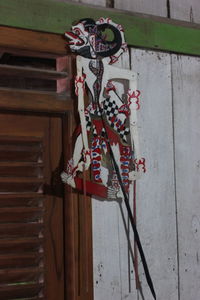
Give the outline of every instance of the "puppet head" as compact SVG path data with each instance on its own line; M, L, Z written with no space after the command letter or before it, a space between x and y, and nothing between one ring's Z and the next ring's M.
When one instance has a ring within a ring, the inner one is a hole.
M76 25L72 26L72 30L69 32L65 32L65 36L69 39L69 44L71 51L76 53L84 57L91 59L110 57L111 63L115 62L120 55L127 49L127 46L124 39L124 32L122 26L117 24L113 22L108 18L100 18L96 23L93 19L87 18L80 20ZM104 35L105 30L110 30L113 37L110 41L105 34Z

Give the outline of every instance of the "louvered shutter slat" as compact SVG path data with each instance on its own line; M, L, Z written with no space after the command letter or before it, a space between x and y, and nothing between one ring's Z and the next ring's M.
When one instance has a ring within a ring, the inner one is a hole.
M29 162L34 162L38 163L42 158L42 148L41 141L34 141L30 140L24 141L23 139L14 141L12 139L8 140L1 139L0 150L0 161L3 161L5 165L5 161L11 162L12 160L14 163L19 162L26 162L31 163Z
M43 166L42 164L28 163L30 164L20 162L14 163L12 164L7 162L1 163L0 161L0 177L5 177L12 176L17 177L15 176L22 177L34 177L40 175L38 176L42 177L43 170Z
M42 289L43 288L43 284L39 284L25 284L21 285L5 286L0 286L0 294L2 298L0 298L6 300L21 299L19 298L24 299L24 298L28 299L28 297L33 297L38 295Z
M0 223L7 222L5 223L14 222L38 222L39 219L43 216L44 210L45 209L33 207L34 208L26 208L28 207L22 208L24 207L20 208L19 207L17 208L0 208Z
M59 161L61 152L54 146L53 142L59 141L55 130L51 136L51 117L2 114L0 116L0 299L5 300L54 300L57 293L60 296L57 298L63 300L64 289L63 272L63 260L62 203L62 199L46 193L46 190L51 193L51 176ZM60 119L56 118L56 130L61 129L61 124ZM50 137L53 136L52 143ZM56 164L54 161L56 156Z
M41 233L42 234L44 226L43 223L16 223L8 223L4 224L0 224L0 235L2 238L9 237L20 237L20 236L24 237L32 235L33 236L37 236ZM20 222L22 222L21 218L20 217ZM0 218L1 220L1 216Z
M0 194L0 207L26 207L24 206L32 207L43 206L43 203L44 199L41 194L37 193L33 193L19 194L13 193L11 194Z
M34 78L45 79L52 80L56 80L66 78L68 74L66 73L68 72L59 72L51 70L45 70L43 69L26 67L14 66L0 64L0 73L4 75L10 75L19 77Z
M20 238L14 239L16 238L10 239L2 239L0 243L0 253L16 253L18 252L38 250L38 252L41 246L42 246L43 240L42 238L38 238L32 237L34 238L29 237L31 238Z
M37 299L39 295L43 296L44 278L44 234L45 198L42 194L44 181L44 159L43 155L44 147L42 138L29 137L23 136L0 136L0 299L8 300L19 299Z
M4 181L0 179L0 190L1 194L3 191L4 193L11 192L25 193L30 191L35 192L39 191L42 185L42 181L41 180L37 180L27 181L29 180L20 181L10 180L10 182L8 181Z
M32 267L36 267L40 265L43 260L43 253L30 251L28 253L26 252L20 253L4 254L0 254L0 269L11 268L15 269L17 268L21 268L28 267L26 268Z
M43 268L38 268L37 266L37 268L11 269L6 269L0 270L0 281L1 285L4 284L13 284L27 282L33 282L38 281L38 279L39 277L41 281L42 280L44 271Z

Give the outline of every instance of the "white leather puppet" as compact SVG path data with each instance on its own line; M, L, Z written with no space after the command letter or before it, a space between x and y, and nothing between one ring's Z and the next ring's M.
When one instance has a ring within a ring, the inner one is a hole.
M85 19L81 20L73 27L71 32L66 32L65 35L69 40L69 44L72 51L78 54L77 59L77 75L75 81L76 93L78 97L78 109L80 117L80 129L75 144L73 156L68 163L66 171L62 173L62 180L70 185L74 188L83 189L83 181L79 174L91 167L91 180L86 182L86 193L99 196L109 199L117 199L122 197L121 190L113 163L109 153L112 152L114 156L118 166L123 185L127 193L131 182L139 177L141 172L145 172L145 160L140 157L137 126L137 118L136 113L140 106L139 101L139 97L140 93L137 89L137 80L136 75L133 71L113 66L118 59L127 49L124 37L124 32L122 26L113 22L108 18L101 18L96 22L91 19ZM105 30L109 30L113 33L113 38L110 42L104 34ZM86 92L89 96L89 104L85 105L84 99ZM120 82L124 89L124 95L121 95L121 90L118 89Z

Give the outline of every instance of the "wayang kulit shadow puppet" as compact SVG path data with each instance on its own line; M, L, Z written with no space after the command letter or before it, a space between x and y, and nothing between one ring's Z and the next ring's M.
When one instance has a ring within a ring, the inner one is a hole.
M93 19L87 18L81 20L73 26L71 32L66 32L65 35L68 40L71 51L78 54L76 59L77 67L77 75L75 79L75 91L78 98L78 108L80 119L80 124L77 131L77 136L74 147L73 157L68 161L67 168L61 175L63 181L71 186L88 194L100 197L109 200L125 201L126 206L138 248L144 268L146 278L154 298L156 297L146 261L129 203L129 192L133 182L140 177L141 173L146 171L145 166L145 159L140 156L137 126L137 111L140 107L139 97L140 93L137 89L137 76L133 71L117 67L115 65L119 58L127 49L124 36L124 31L121 25L114 23L110 18L100 18L96 23ZM90 180L86 179L81 174L88 170L90 171Z

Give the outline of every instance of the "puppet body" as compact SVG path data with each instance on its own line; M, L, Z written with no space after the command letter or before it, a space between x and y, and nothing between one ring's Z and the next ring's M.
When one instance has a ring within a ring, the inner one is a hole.
M105 46L105 42L101 48L99 42L93 42L93 47L89 54L87 45L87 52L83 49L84 56L77 56L77 74L75 82L75 87L78 98L78 107L80 118L80 124L79 133L75 145L72 159L68 162L67 171L62 173L62 179L74 188L83 189L82 179L77 175L91 167L91 180L87 182L86 189L89 194L100 196L107 199L117 199L122 197L122 194L113 163L110 157L110 150L114 154L120 173L125 191L128 193L130 182L138 178L141 172L145 170L144 159L140 158L138 140L136 112L139 108L139 97L140 93L137 89L136 74L132 71L126 69L118 68L113 65L121 54L126 50L123 30L121 26L114 23L109 19L105 19L101 18L97 26L103 26L108 25L109 28L115 28L115 36L118 32L118 38L121 46L116 46L117 42L110 43L109 47ZM83 32L84 23L75 26L74 32L80 31ZM89 104L85 107L84 100L84 96L87 92L89 96ZM96 45L104 50L103 55L94 51ZM94 26L89 31L97 33L99 29ZM81 54L81 50L78 46L74 47L75 41L72 47ZM111 44L113 44L116 52L111 51ZM70 33L70 38L76 39L76 37ZM108 49L107 57L105 53L105 48ZM108 55L112 52L114 55Z

